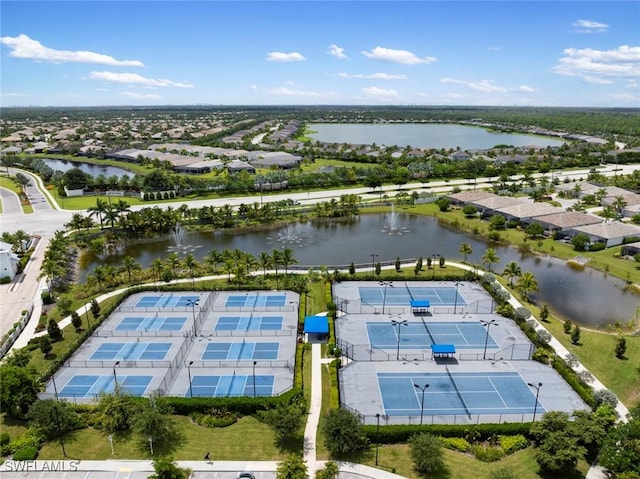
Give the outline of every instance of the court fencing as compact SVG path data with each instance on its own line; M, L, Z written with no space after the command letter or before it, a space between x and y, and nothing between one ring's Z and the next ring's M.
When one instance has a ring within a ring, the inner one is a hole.
M298 333L294 328L287 330L218 330L208 331L207 334L201 334L201 336L212 337L236 337L234 336L243 337L282 337L291 336Z
M192 368L225 368L229 369L234 368L251 368L255 366L257 368L286 368L292 370L292 365L290 361L286 360L238 360L234 361L224 360L209 360L205 361L194 361L188 366Z
M208 311L213 312L279 312L290 312L297 311L296 305L290 306L284 305L286 306L244 306L240 307L228 306L215 306Z
M363 300L351 300L335 296L335 303L338 310L348 314L408 314L412 313L412 309L410 305L403 306L391 304L378 305L371 304ZM487 299L483 300L478 300L467 305L462 304L456 305L431 305L427 314L493 314L496 306L495 301Z
M188 337L193 333L190 331L162 330L147 331L125 330L115 330L101 329L95 331L92 335L92 337L101 338L117 337L138 338L169 337Z
M353 344L347 341L340 339L336 339L336 347L341 350L341 354L351 360L360 361L418 361L433 360L431 352L425 353L409 352L405 349L390 351L374 348L369 344ZM486 360L530 360L535 352L535 346L530 343L514 344L496 352L486 352ZM458 349L458 360L472 360L479 361L485 358L484 352L460 352Z
M363 415L352 409L350 410L356 413L363 425L377 425L379 419L381 425L420 425L421 423L425 425L433 425L437 424L450 425L462 424L463 425L472 425L484 423L500 424L501 423L533 422L533 413L509 414L475 414L469 415L465 414L455 415L438 415L424 414L421 419L421 415L409 416L390 416L381 414L379 418L375 415Z

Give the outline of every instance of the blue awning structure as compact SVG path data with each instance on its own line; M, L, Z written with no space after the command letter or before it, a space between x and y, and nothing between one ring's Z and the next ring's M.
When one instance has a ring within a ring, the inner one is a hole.
M328 316L306 316L304 323L304 333L313 334L329 334Z
M435 358L453 358L456 350L455 345L451 344L431 344L432 356Z
M412 308L429 308L430 306L430 301L428 300L411 300L410 304Z

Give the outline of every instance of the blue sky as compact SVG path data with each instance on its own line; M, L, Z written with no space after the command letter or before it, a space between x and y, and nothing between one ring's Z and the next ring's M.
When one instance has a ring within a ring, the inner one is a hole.
M1 1L0 6L1 106L181 105L194 104L231 105L387 105L507 105L597 107L640 107L640 1L589 1L468 1L354 1L223 2L219 1L174 2L170 1Z

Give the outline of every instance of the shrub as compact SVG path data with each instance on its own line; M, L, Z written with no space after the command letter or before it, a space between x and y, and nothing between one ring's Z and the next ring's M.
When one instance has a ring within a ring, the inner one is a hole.
M518 307L516 310L516 320L522 321L526 320L531 316L531 312L525 307Z
M455 437L451 438L443 437L438 438L443 445L443 446L447 448L462 452L467 452L471 450L471 445L466 439L462 438Z
M536 333L537 339L539 343L547 344L551 341L552 337L552 336L548 331L544 330L537 330Z
M0 433L0 446L5 446L9 444L10 442L10 437L8 433L4 432L2 433Z
M38 447L27 447L16 450L13 455L13 461L26 461L35 460L38 454Z
M618 405L618 400L614 393L606 389L598 390L593 393L594 405L594 409L595 409L604 404L608 404L614 408Z
M20 449L33 448L38 449L41 441L40 437L36 435L31 431L27 431L27 432L19 436L9 443L8 449L12 452L14 452Z
M600 251L605 249L605 244L603 243L595 243L590 245L589 246L589 251L595 252L596 251Z
M563 330L565 334L570 334L572 327L572 322L568 319L564 321L563 326Z
M472 446L472 452L477 459L484 462L494 462L499 460L504 457L505 453L501 448L492 447L488 447L481 445L477 444Z
M521 435L517 435L513 436L499 436L499 442L500 446L506 455L511 454L519 450L524 449L529 446L529 442L525 436Z

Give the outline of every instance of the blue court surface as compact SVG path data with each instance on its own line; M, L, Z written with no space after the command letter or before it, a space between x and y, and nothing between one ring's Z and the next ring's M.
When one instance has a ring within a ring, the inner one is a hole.
M117 331L178 331L182 329L187 319L186 317L165 317L153 316L151 317L126 317L113 329Z
M279 344L278 342L261 343L243 342L234 343L209 343L201 356L203 360L274 360L278 358Z
M90 360L128 360L132 361L141 360L164 360L173 343L155 343L131 342L129 343L104 343L100 345L90 358Z
M183 307L191 307L193 302L198 300L200 296L194 295L179 295L165 294L163 295L145 295L139 300L135 307L140 308L155 308L159 309L164 308Z
M272 375L234 375L223 376L193 376L191 382L191 392L188 387L185 393L185 397L189 397L191 393L195 397L213 397L236 396L272 396L275 377Z
M221 316L218 320L214 329L217 331L244 331L267 330L282 330L283 316L252 316Z
M237 307L241 308L246 307L284 307L286 300L286 295L272 295L261 293L263 294L253 294L236 295L230 295L227 299L225 305L227 307Z
M113 393L115 383L113 375L74 375L68 383L59 391L58 396L61 397L92 398L102 392L109 393ZM117 375L117 381L123 392L133 396L143 396L149 385L153 377L151 376L133 376L132 375Z
M392 306L409 306L412 300L422 301L426 300L430 302L431 306L453 305L464 306L467 304L462 296L456 292L456 287L414 287L397 285L392 287L358 287L361 302L368 305L375 306L386 304Z
M371 346L380 349L394 349L398 347L398 333L400 336L399 347L406 349L427 349L433 344L453 344L458 349L483 349L486 339L487 343L487 349L497 349L498 347L491 336L487 337L487 332L480 322L425 322L410 322L406 325L394 325L390 322L366 322L367 330Z
M429 384L424 393L424 415L471 415L494 414L532 414L535 407L536 397L518 373L499 373L377 373L378 381L385 413L390 416L417 416L421 415L422 391L414 386ZM538 401L537 411L542 414L546 411Z

